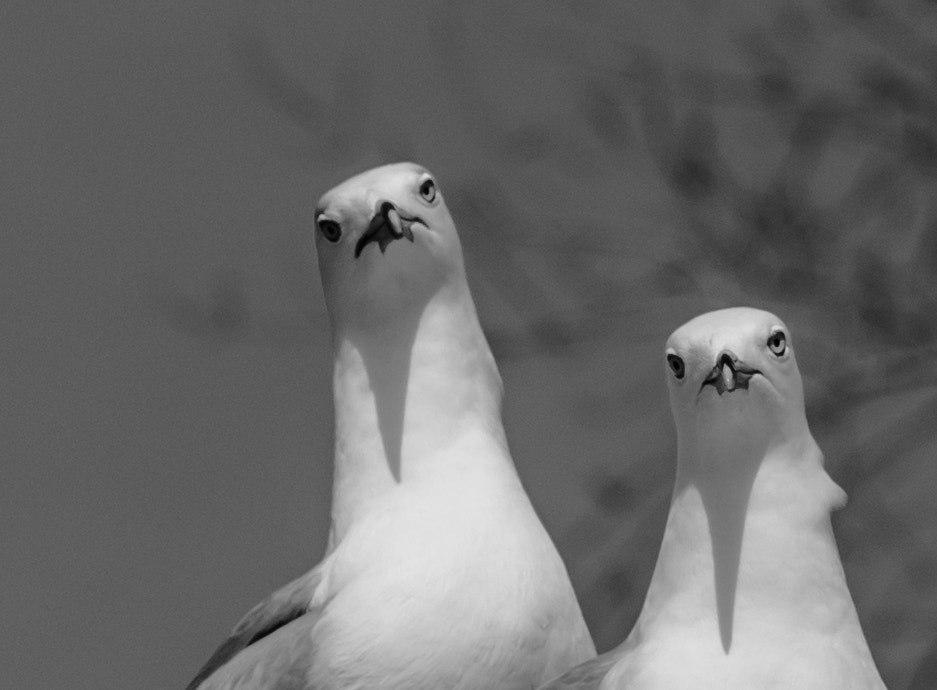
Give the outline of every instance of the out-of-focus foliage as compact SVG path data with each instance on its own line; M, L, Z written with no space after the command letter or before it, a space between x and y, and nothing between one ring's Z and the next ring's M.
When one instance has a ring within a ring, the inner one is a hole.
M794 335L808 360L808 407L813 428L826 449L832 474L851 496L850 508L835 517L840 545L869 638L890 687L937 687L934 668L937 579L937 544L934 531L937 441L937 62L937 14L926 4L908 3L900 8L872 1L835 3L819 11L786 3L766 25L737 36L737 44L748 70L729 74L692 65L670 65L666 54L647 52L622 58L629 66L625 103L680 215L679 233L684 252L659 266L655 277L662 290L707 292L716 283L740 302L767 305L797 324ZM601 647L611 643L637 614L647 569L646 552L659 532L666 496L642 491L630 475L659 477L660 458L649 457L645 467L595 484L596 511L616 524L600 527L603 517L585 517L580 530L605 529L608 547L572 565L580 582L589 583L585 603ZM755 120L765 139L762 146L738 147L732 130L739 119ZM617 107L596 117L595 132L615 148ZM827 60L841 63L832 76ZM753 166L762 169L756 176L743 171Z
M519 9L452 6L426 15L422 42L412 39L424 56L428 91L388 100L393 89L354 45L336 59L331 90L289 67L285 52L248 23L231 41L232 57L245 82L276 113L308 134L301 146L290 140L285 155L336 175L377 162L420 156L472 162L443 171L446 194L463 235L472 280L493 347L504 369L535 363L570 381L569 397L556 402L571 433L587 440L575 472L591 502L558 538L600 650L620 642L638 613L656 555L672 482L674 443L656 354L668 332L698 311L748 303L775 311L791 325L807 390L809 417L834 479L848 491L850 504L833 518L843 559L867 636L889 688L937 688L937 365L937 11L920 1L833 0L822 5L784 1L735 21L736 4L723 2L724 29L702 57L676 40L639 40L627 32L628 11L568 2L532 19ZM238 338L249 323L236 276L225 274L206 307L175 295L154 302L177 328L201 337ZM426 142L406 116L431 107L458 132ZM381 50L393 51L406 39L389 31ZM548 98L534 82L547 77L556 89ZM672 19L669 6L653 5L663 25ZM529 95L504 90L520 82L531 84Z

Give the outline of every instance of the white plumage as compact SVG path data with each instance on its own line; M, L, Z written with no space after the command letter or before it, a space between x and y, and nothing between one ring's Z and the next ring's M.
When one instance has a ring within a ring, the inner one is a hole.
M831 527L829 512L845 504L845 494L824 472L823 457L808 429L801 380L787 326L773 314L746 307L703 314L675 331L666 344L667 379L678 438L677 476L659 556L642 612L632 632L620 647L584 664L543 687L557 690L564 688L614 690L718 690L734 689L863 690L884 688L863 635L847 585Z
M316 210L318 259L334 335L335 466L330 537L325 558L316 568L251 610L191 684L190 689L303 689L406 688L410 689L531 688L595 654L563 563L529 502L511 460L501 421L501 379L475 313L455 226L431 175L420 166L405 163L375 168L352 178L323 195Z

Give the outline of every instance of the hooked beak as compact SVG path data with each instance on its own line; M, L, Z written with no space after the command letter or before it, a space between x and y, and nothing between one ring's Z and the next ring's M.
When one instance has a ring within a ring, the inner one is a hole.
M355 247L355 258L358 258L366 245L372 242L377 242L383 254L391 242L404 237L413 243L414 237L411 228L413 223L418 222L425 225L424 221L418 217L411 217L402 216L394 204L388 201L383 201L379 206L367 229L358 240Z
M712 385L720 396L726 392L732 392L738 389L748 389L749 380L756 374L760 374L760 371L746 365L732 352L725 350L717 357L716 364L704 380L700 390L708 385Z

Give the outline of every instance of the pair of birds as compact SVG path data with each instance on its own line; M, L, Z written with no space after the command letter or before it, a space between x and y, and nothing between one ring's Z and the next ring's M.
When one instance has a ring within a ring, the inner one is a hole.
M249 611L189 685L189 690L478 689L547 689L884 688L856 618L828 516L846 497L823 470L823 458L807 427L802 386L788 330L777 316L743 307L703 314L675 331L667 342L664 361L678 438L677 478L658 560L640 618L621 646L598 657L561 559L532 507L513 466L501 421L502 383L470 296L458 234L432 174L415 164L401 163L365 171L324 194L315 212L320 270L332 326L334 351L335 465L330 534L325 556L317 566Z

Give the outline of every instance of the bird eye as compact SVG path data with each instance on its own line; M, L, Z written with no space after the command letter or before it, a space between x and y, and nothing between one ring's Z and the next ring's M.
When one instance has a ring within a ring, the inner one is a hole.
M419 188L420 195L426 202L431 203L436 199L436 188L435 184L431 178L428 178L422 182Z
M336 221L324 218L317 221L317 225L324 238L331 243L336 243L341 239L342 233L341 226Z
M787 348L786 337L783 331L775 331L768 337L767 345L770 350L775 356L780 357L786 353Z
M667 361L669 368L677 380L681 380L685 377L685 364L683 359L677 355L671 353L667 355Z

